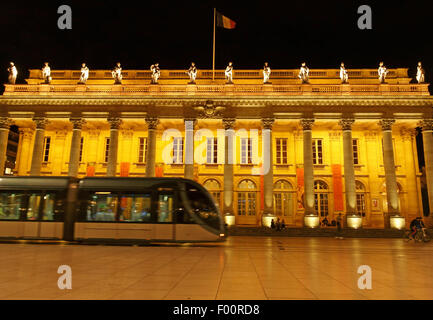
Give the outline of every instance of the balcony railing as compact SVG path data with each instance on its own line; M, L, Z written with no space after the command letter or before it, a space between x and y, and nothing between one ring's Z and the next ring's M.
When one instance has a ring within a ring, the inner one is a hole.
M429 84L350 84L346 85L336 84L313 84L309 85L293 84L258 85L254 84L243 84L225 85L221 84L209 85L171 85L167 84L161 85L136 85L132 84L118 85L101 84L101 85L56 84L52 85L42 84L25 85L21 84L11 85L6 83L5 87L4 96L188 96L192 95L199 96L382 96L386 95L393 96L399 96L429 95L428 88Z

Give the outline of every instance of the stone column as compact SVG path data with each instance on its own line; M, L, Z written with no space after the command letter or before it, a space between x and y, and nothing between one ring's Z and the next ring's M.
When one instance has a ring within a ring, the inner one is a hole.
M20 152L18 162L18 175L21 176L26 175L28 171L29 164L30 158L31 143L33 135L33 129L29 128L19 128L20 135L20 139L19 143L20 147Z
M264 215L272 215L272 217L274 213L273 200L273 159L272 136L272 126L274 122L274 118L266 118L262 119L262 123L263 127L262 132L263 167L264 171L263 173L264 177Z
M108 159L106 177L116 177L117 162L118 148L118 144L119 128L122 121L120 118L112 117L107 119L110 125L110 139L109 144Z
M234 161L234 141L235 131L234 133L235 119L233 118L227 118L223 119L223 123L225 131L225 139L224 174L224 189L223 214L231 216L235 215L234 214L233 205L233 191Z
M353 119L342 119L338 124L342 127L343 133L343 144L344 166L345 195L346 215L346 221L348 216L352 216L356 215L356 197L355 174L354 169L353 150L352 129L352 125L355 120ZM344 225L347 226L347 223Z
M383 141L383 152L386 187L387 198L388 208L388 212L384 213L384 222L385 228L390 228L390 216L400 216L399 201L399 196L397 190L397 185L393 146L392 133L392 126L396 120L392 119L383 119L378 123L382 127Z
M146 122L148 126L147 148L146 161L146 177L155 177L156 150L156 130L158 123L159 122L157 118L148 118L147 117Z
M304 176L304 204L305 212L304 216L313 216L317 216L317 212L315 212L314 200L314 184L313 165L312 142L312 127L314 123L314 119L302 119L300 123L303 129L303 154ZM305 217L304 218L304 224L305 222Z
M82 126L86 121L81 118L71 118L70 120L73 125L73 131L71 145L68 172L68 176L76 177L78 175L79 165L80 146L81 138L81 134Z
M6 154L7 152L8 139L9 133L9 129L11 124L11 120L8 118L4 117L0 117L0 176L5 174L5 164L7 156Z
M424 154L425 166L427 189L428 193L429 207L429 220L433 220L433 119L428 119L421 121L420 125L422 128L423 142Z
M184 173L184 177L187 179L193 179L194 177L194 127L196 123L196 119L186 119L184 120L185 124L185 158Z
M45 128L48 122L46 118L41 117L37 117L32 120L36 123L36 127L34 143L30 173L30 175L40 175L41 168L42 164L44 138L45 132Z

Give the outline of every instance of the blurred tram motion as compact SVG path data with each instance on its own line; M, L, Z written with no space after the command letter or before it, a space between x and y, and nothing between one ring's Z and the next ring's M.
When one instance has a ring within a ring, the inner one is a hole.
M69 177L43 177L24 176L20 177L0 177L0 238L41 239L87 240L98 241L114 240L121 241L177 241L181 242L204 241L220 241L225 239L226 233L222 217L209 192L199 184L191 180L176 178L91 178L78 179Z

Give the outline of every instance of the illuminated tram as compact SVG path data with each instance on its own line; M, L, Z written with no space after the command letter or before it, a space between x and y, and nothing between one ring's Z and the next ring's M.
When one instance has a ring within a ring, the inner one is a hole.
M0 238L31 239L63 239L69 241L130 241L134 242L159 241L191 242L196 241L220 241L225 239L226 233L222 217L209 192L199 184L191 180L179 178L122 178L96 177L80 179L68 177L43 177L21 176L21 177L0 177Z

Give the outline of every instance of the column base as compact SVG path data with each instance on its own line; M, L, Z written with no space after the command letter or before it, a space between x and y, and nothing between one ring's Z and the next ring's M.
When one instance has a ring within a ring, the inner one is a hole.
M305 215L304 218L304 227L309 228L318 228L320 225L320 219L318 215Z
M224 215L224 219L225 223L228 227L233 226L234 226L236 222L235 215L231 213L227 213Z
M261 221L262 225L262 226L271 228L271 222L273 219L275 224L276 222L276 216L272 213L263 213Z
M362 216L358 215L347 215L346 218L346 224L347 228L354 229L358 229L362 228L362 220L363 220Z
M389 216L389 222L390 228L395 229L401 230L405 229L406 226L405 219L403 216L395 215L393 216Z

